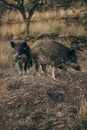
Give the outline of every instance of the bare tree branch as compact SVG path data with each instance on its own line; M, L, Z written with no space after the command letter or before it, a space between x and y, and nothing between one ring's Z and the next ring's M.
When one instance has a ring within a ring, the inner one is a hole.
M10 3L5 0L0 0L2 2L9 7L17 9L19 9L19 5L14 4Z

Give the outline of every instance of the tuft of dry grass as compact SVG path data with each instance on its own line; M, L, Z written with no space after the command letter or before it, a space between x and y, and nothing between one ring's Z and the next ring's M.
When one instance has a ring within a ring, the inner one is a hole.
M30 28L30 34L35 35L47 34L56 33L60 35L77 35L75 36L81 35L85 35L86 37L86 32L85 28L81 25L78 25L78 22L77 24L75 23L67 23L67 25L65 20L58 20L54 19L56 20L48 20L47 22L45 21L41 21L43 22L39 21L35 22L36 23L31 23Z
M13 60L12 61L13 57L12 52L10 45L10 42L9 44L6 42L4 43L0 41L0 68L7 68L11 65Z
M2 18L3 22L5 23L14 22L12 23L16 22L23 21L23 19L20 13L16 11L10 11L5 14L4 15Z
M8 25L6 24L0 27L0 37L2 37L2 39L7 39L11 36L15 36L20 35L21 32L24 32L25 28L25 24L24 23L20 23L18 24L14 24Z

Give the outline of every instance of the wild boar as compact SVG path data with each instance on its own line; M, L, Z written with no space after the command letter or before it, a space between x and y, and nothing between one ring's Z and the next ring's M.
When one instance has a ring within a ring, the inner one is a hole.
M52 67L52 76L54 80L55 78L55 69L58 68L66 70L67 66L70 66L76 70L80 70L80 67L78 63L77 62L77 57L75 51L61 44L60 43L53 40L39 40L35 42L31 47L31 49L26 42L21 42L17 44L13 42L11 42L11 46L15 49L15 60L18 61L19 67L22 72L23 68L23 63L24 65L24 70L26 73L27 68L32 66L32 65L34 61L35 65L36 72L40 72L39 71L41 65L42 67L43 72L47 75L47 71L46 67L47 65L51 65Z
M20 72L19 70L20 75L21 74L25 73L26 75L27 71L27 67L28 69L31 65L32 67L32 59L30 53L30 48L27 44L26 41L16 43L12 41L11 42L11 47L14 48L14 58L15 62L18 62Z

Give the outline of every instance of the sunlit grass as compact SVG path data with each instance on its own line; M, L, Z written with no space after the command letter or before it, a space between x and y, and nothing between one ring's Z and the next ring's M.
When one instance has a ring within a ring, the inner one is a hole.
M77 6L70 8L66 10L62 9L59 10L55 12L56 11L50 11L44 12L46 11L39 13L41 12L35 12L31 20L30 29L30 34L35 36L38 35L44 34L57 33L60 35L64 35L68 34L73 35L87 35L87 33L84 26L79 23L75 21L73 22L72 18L77 17L82 18L87 13L86 10L85 6ZM13 36L12 38L19 35L23 32L25 33L25 26L24 22L20 13L12 11L7 13L2 17L4 24L0 28L0 36L2 39L6 38L6 39L11 36ZM10 22L10 24L6 24L6 23ZM71 18L71 21L68 20Z
M8 25L6 24L0 27L0 37L2 37L2 39L8 39L9 36L15 36L20 35L20 33L24 32L25 28L25 24L24 23L20 23L18 24L14 24Z

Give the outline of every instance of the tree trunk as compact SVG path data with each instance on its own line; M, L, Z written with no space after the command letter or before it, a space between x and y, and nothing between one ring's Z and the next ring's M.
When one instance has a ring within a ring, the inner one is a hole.
M32 14L31 16L29 15L27 19L26 17L25 24L25 32L26 36L30 36L29 35L30 31L29 33L31 19L32 18Z
M28 36L29 35L29 31L30 23L32 15L31 16L29 12L27 17L25 10L24 11L24 7L21 7L23 8L19 8L21 9L19 10L22 16L25 23L25 35Z
M27 36L29 36L29 32L30 24L31 19L27 19L25 25L26 23L25 28L25 32Z
M31 19L33 15L34 12L30 13L32 12L28 12L28 17L25 11L24 7L21 7L23 8L19 8L21 9L19 10L22 16L25 23L25 32L26 36L29 36L29 31Z

